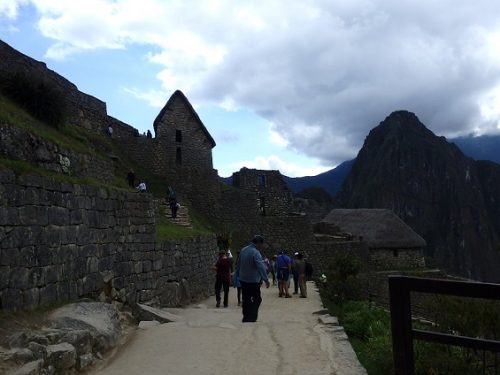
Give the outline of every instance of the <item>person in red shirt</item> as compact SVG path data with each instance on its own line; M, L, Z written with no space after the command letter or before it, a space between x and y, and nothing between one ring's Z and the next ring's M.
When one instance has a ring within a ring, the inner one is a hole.
M220 307L221 297L221 288L224 292L224 298L223 303L224 307L228 307L228 298L229 288L231 276L231 260L227 256L226 251L220 251L218 260L213 269L216 271L215 291L216 299L216 307Z

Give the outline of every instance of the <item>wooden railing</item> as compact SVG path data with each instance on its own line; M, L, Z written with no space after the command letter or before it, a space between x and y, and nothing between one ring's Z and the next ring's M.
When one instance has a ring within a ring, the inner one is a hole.
M410 292L428 293L495 300L500 300L500 285L495 284L420 278L393 275L389 277L389 287L391 319L393 352L395 375L414 375L415 371L414 366L413 339L421 340L494 352L500 352L500 341L488 340L415 329L412 328Z

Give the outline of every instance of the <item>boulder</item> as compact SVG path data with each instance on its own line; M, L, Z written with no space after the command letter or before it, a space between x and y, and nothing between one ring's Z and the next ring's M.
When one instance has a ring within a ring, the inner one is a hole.
M95 302L84 302L82 303L76 303L64 306L56 310L50 314L49 318L53 327L61 329L76 331L79 330L86 330L98 341L96 350L106 350L117 345L121 337L121 326L118 311L114 305L110 304Z
M44 335L38 332L28 331L22 331L12 334L8 339L8 344L10 348L17 348L26 347L29 342L34 342L38 343L42 345L49 345L49 339Z
M9 360L14 362L17 364L24 364L28 362L33 361L34 357L34 355L32 351L26 348L13 348L8 351L5 355L6 360Z
M55 367L56 370L65 370L75 366L76 362L76 351L72 344L66 343L62 343L60 344L47 346L47 362Z
M63 336L61 340L65 342L69 343L75 347L77 354L81 355L92 352L93 342L93 338L91 332L88 330L83 330L75 330L69 331Z
M82 370L94 364L96 360L96 358L91 353L87 353L79 356L77 362L77 366L78 370Z
M44 361L40 359L41 360L38 360L27 363L23 366L12 373L12 375L40 375L41 371Z
M36 342L30 342L28 345L28 349L32 352L35 359L45 359L46 355L46 346L43 345Z

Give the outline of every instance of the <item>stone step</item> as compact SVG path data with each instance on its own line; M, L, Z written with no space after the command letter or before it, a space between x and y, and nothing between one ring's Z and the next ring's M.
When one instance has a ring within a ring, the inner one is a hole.
M169 220L169 221L177 225L190 228L192 227L189 215L189 210L186 206L182 206L178 209L176 218L174 220L171 216L171 211L169 206L167 205L165 213L165 218L166 216Z

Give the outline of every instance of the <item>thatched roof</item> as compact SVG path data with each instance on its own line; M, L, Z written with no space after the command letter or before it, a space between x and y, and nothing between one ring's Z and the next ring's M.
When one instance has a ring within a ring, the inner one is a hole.
M212 148L216 146L216 144L213 138L208 131L201 120L199 116L196 112L187 98L180 90L176 90L169 99L165 105L159 113L155 119L153 125L155 132L157 132L157 128L158 124L162 119L166 112L172 105L176 98L179 98L184 104L187 109L193 117L198 124L210 143Z
M424 247L426 244L425 240L416 233L395 214L391 210L385 209L333 209L323 221L329 223L336 225L341 231L362 237L367 243L370 248L405 248Z

